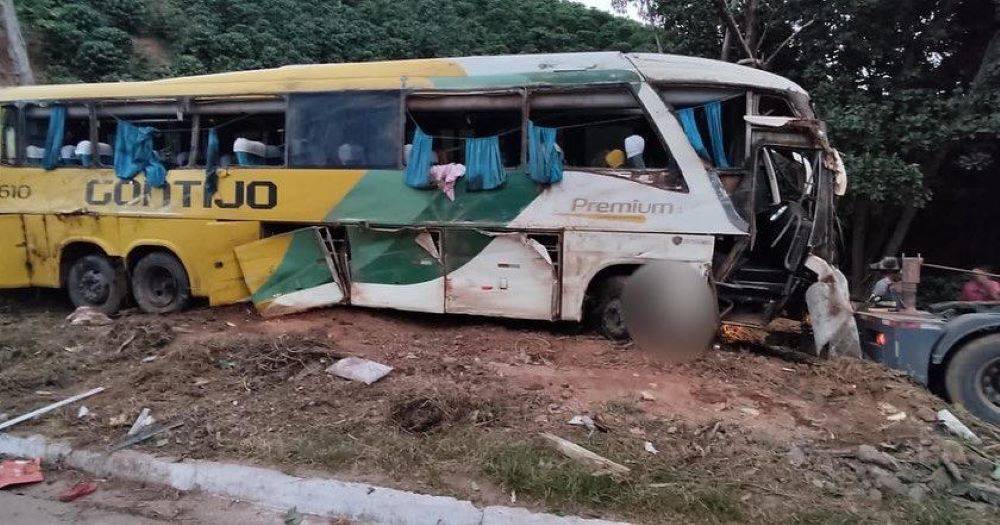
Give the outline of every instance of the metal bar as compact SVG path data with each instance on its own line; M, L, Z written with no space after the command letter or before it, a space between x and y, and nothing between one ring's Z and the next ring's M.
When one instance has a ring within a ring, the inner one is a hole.
M23 422L45 414L59 408L83 399L97 394L106 390L102 386L46 406L0 424L0 430L4 430Z
M970 270L954 267L947 266L928 263L924 262L921 266L943 270L973 275L980 275L995 278L1000 278L1000 274L996 274L979 271Z

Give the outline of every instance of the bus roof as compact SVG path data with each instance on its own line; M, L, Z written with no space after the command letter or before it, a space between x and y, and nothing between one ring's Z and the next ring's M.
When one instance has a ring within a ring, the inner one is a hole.
M359 90L398 89L402 87L420 89L478 89L549 85L570 85L630 82L644 79L656 83L724 85L760 88L806 94L802 88L786 78L764 71L716 60L665 54L626 54L615 52L493 56L287 66L271 69L244 71L136 82L20 86L0 89L0 102L89 99L198 97L277 94L282 93L353 89Z

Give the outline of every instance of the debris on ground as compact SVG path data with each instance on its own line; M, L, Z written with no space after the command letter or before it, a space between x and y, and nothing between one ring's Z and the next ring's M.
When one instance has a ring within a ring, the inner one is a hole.
M118 444L112 447L112 451L124 449L147 440L155 436L182 426L185 422L179 421L178 422L166 423L149 427L145 427L145 430L141 430L136 434L126 438Z
M644 450L649 453L652 454L659 454L659 451L652 442L648 441L644 442Z
M50 404L13 419L0 423L0 430L4 430L18 424L40 416L67 405L97 394L105 390L102 386L83 393L71 397L55 403Z
M112 319L106 314L95 308L87 306L80 306L65 318L73 326L105 326L113 323Z
M371 385L389 374L394 368L377 362L355 357L346 357L338 361L326 369L326 372L348 380L361 382L367 385Z
M586 415L576 415L569 420L567 424L575 426L581 426L585 428L592 433L596 431L597 427L594 421L590 416Z
M64 502L70 502L90 494L96 491L98 487L96 483L91 481L92 482L83 482L77 483L63 492L58 497L59 501Z
M126 436L134 436L143 429L151 425L155 422L155 418L152 416L149 408L143 408L126 434Z
M558 451L567 457L581 464L594 469L594 475L600 475L606 474L621 475L628 474L632 470L569 441L549 433L544 432L539 434Z
M90 413L89 409L84 405L81 405L77 413L77 417L78 419L82 419L88 416Z
M981 444L982 440L950 411L946 409L942 409L937 414L938 421L946 427L952 433L969 441L974 444Z
M860 461L871 464L893 471L899 470L899 464L892 456L878 450L874 447L869 445L859 445L855 453L855 457Z
M0 462L0 489L9 486L33 483L44 481L44 476L41 469L41 460L36 458L29 460L9 460Z

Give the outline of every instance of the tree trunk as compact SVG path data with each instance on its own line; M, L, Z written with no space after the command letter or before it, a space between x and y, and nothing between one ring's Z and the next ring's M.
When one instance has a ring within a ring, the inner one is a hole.
M746 37L747 44L755 51L760 48L760 34L758 26L758 0L748 0L744 12L744 30Z
M883 251L883 256L887 257L892 256L897 256L907 235L911 225L916 216L918 210L915 206L911 205L905 208L897 221L890 238Z
M858 200L855 204L853 216L851 247L851 289L856 290L862 283L865 273L866 258L865 250L869 216L869 203L865 200Z
M14 82L19 85L27 85L35 83L26 46L20 28L15 8L12 0L0 0L0 19L2 19L2 30L5 36L5 42L12 67L12 74Z
M725 31L720 54L720 60L727 62L731 61L730 60L730 53L732 45L732 35L731 30L727 27Z

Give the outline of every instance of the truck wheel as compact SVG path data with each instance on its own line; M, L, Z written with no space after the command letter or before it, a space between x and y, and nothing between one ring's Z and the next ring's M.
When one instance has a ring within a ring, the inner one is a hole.
M1000 334L994 334L975 339L961 347L949 363L945 378L945 386L951 401L962 405L971 413L993 424L1000 424Z
M609 339L619 341L629 339L629 334L624 320L621 297L626 282L627 276L615 276L607 279L598 285L595 295L594 306L590 313L592 322L600 333Z
M107 314L116 313L120 308L127 294L127 282L123 270L116 264L103 255L86 255L75 260L68 270L66 284L68 294L71 301L75 307L91 307Z
M175 312L184 309L190 301L190 285L188 276L181 262L175 256L162 252L153 252L142 257L134 267L132 271L132 285L133 295L137 304L144 312L160 314Z

